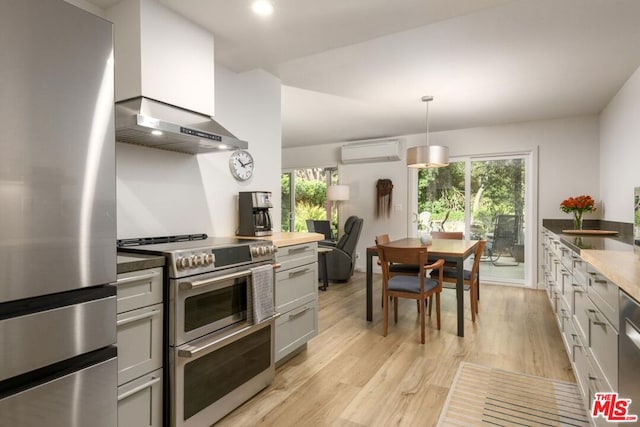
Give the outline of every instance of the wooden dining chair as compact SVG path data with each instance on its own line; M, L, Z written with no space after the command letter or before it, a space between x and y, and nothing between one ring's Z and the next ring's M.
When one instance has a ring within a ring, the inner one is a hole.
M476 316L478 313L479 287L479 269L480 259L483 253L486 244L486 240L480 240L476 246L474 255L474 259L471 270L463 270L463 277L465 289L470 290L470 304L472 321L475 322ZM445 286L448 288L454 288L457 283L457 277L456 268L451 266L445 266L443 269L443 281L446 283L452 283L454 286ZM434 276L433 271L430 275Z
M436 231L432 231L431 234L433 239L449 239L462 240L464 236L462 232L454 232Z
M383 336L387 335L388 331L389 311L389 297L393 297L394 309L394 322L398 322L398 298L408 298L417 300L421 327L421 343L425 344L425 306L427 299L435 296L436 304L437 330L441 329L440 302L440 294L442 289L444 260L440 259L427 266L427 247L409 248L394 247L377 244L378 256L382 267L383 277L383 309L384 315ZM391 275L390 266L394 263L419 265L418 274L411 275L403 274ZM426 275L429 268L439 272L435 279Z
M420 272L420 267L416 264L408 264L394 263L389 266L390 274L391 276L396 275L416 275ZM383 234L375 237L375 241L376 245L382 245L390 242L389 234ZM378 256L378 265L382 265L380 259ZM384 295L382 295L382 301L384 301Z

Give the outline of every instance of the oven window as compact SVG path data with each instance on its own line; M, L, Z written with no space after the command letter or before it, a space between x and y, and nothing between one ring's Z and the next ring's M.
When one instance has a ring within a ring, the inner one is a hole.
M201 411L271 366L271 324L247 336L186 364L184 368L184 421Z
M246 318L247 304L247 279L237 279L233 285L217 290L192 296L185 299L184 316L184 331L188 332L224 319L233 318L238 321L242 320Z

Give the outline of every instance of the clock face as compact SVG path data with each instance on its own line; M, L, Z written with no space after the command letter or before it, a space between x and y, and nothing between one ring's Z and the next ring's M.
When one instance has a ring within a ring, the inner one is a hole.
M239 150L232 153L230 157L230 169L233 176L237 179L243 181L247 180L252 177L254 170L254 163L253 158L249 152L243 150Z

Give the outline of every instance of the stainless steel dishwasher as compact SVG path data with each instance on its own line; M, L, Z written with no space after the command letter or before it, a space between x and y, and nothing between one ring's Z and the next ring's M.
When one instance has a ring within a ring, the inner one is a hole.
M627 414L640 415L640 368L640 326L640 304L624 292L620 290L620 323L619 346L619 394L621 398L629 399L633 400Z

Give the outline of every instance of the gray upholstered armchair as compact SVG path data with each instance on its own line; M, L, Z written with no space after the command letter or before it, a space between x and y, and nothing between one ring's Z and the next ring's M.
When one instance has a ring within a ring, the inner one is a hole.
M355 265L355 251L361 232L364 220L356 216L350 216L346 221L344 227L344 232L335 246L325 246L332 249L326 256L328 280L333 281L345 281L349 280L354 271ZM319 242L319 246L323 246L322 242Z

